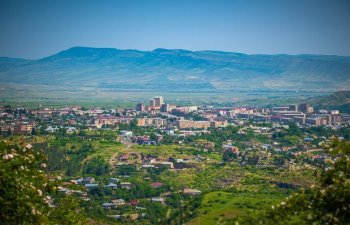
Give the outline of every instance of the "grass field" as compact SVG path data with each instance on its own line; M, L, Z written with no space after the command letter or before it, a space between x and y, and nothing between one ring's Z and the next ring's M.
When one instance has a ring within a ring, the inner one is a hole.
M198 216L194 219L187 223L187 225L203 225L226 224L235 224L235 221L244 221L246 222L251 221L253 224L259 221L259 214L263 210L268 208L272 205L279 202L285 198L286 196L282 194L278 195L265 194L255 193L232 193L220 191L214 191L206 194L203 199L200 207L197 212Z
M40 105L46 107L63 107L80 105L86 107L91 107L95 106L112 108L119 107L134 107L137 102L147 101L152 97L160 95L164 97L165 102L178 105L200 105L209 104L213 105L242 106L262 106L270 104L287 104L300 102L307 98L328 94L320 92L302 92L286 91L266 90L262 91L256 90L236 90L216 92L176 92L175 90L171 92L147 91L123 90L117 91L111 91L90 87L82 87L62 86L1 83L0 86L0 100L2 105L8 104L19 107L37 107Z

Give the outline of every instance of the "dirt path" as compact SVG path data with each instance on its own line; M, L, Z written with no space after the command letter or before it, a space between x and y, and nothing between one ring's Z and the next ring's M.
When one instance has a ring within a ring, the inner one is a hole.
M121 152L116 152L114 153L113 153L111 157L109 159L109 163L110 167L112 170L113 171L114 171L116 162L117 160L117 155ZM125 145L126 145L124 149L125 150L127 150L131 148L132 144L131 142L124 140L122 140L121 143Z

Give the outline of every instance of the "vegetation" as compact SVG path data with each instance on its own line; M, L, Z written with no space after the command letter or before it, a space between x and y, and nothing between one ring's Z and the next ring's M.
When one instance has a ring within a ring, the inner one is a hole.
M275 206L272 206L272 211L269 212L267 218L267 222L274 224L285 224L288 222L292 224L350 224L350 216L349 212L350 206L350 157L350 142L343 142L335 141L329 148L329 152L334 155L333 160L330 160L320 176L317 184L313 185L310 189L304 190L294 194L285 201L281 202Z
M53 193L55 189L55 184L50 181L44 171L46 164L45 157L41 151L30 148L15 143L0 141L0 220L2 224L15 224L13 225L24 224L85 224L85 220L84 213L79 208L79 201L72 197L67 197L63 198L57 203L58 207L53 208L49 207L52 203L49 194Z

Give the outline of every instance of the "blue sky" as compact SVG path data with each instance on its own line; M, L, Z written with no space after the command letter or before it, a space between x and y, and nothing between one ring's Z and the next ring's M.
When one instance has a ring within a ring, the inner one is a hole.
M69 1L37 0L30 1L6 0L0 0L0 56L28 58L40 58L74 46L107 47L126 49L152 50L156 48L170 48L196 50L214 50L231 51L252 54L315 54L350 55L350 1L346 0L117 0L111 1L73 0Z

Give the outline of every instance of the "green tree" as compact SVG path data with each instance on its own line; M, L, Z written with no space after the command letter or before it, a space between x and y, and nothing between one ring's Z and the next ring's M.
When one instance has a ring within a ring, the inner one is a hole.
M0 221L4 224L39 224L46 223L47 219L46 215L48 206L46 202L44 193L48 191L50 187L46 175L43 170L37 169L46 164L40 165L40 162L44 160L44 156L41 152L26 148L17 144L9 144L1 141L0 146Z
M106 163L104 159L100 157L96 157L84 164L83 169L83 173L88 174L94 174L99 176L108 173L109 169L109 167L108 163Z
M55 224L86 224L84 221L85 215L80 209L78 202L70 197L61 198L55 203L56 207L50 207L50 196L54 193L55 187L54 183L50 181L44 171L46 159L42 151L31 148L26 148L24 143L11 143L7 141L1 141L0 146L0 224L16 225Z
M50 221L52 224L69 225L79 225L86 224L86 220L81 208L80 209L80 204L79 200L72 196L67 196L65 197L60 199L57 203L55 208L53 208L49 215L50 217Z
M306 190L302 190L298 193L294 194L284 202L272 207L272 210L267 215L267 223L272 224L284 224L288 223L293 224L350 224L350 142L341 142L337 140L329 147L329 152L333 157L322 171L317 184Z
M223 161L228 162L235 161L233 160L237 159L237 153L233 151L229 150L225 150L227 151L224 151L223 156Z

